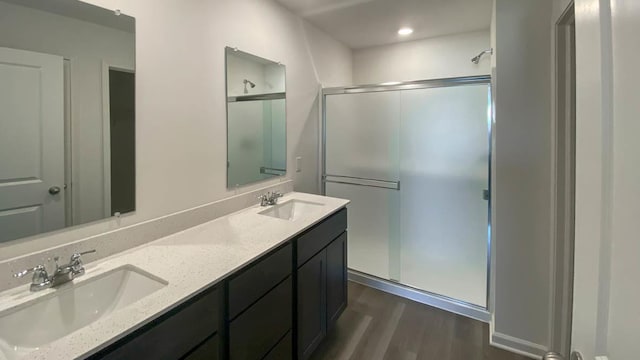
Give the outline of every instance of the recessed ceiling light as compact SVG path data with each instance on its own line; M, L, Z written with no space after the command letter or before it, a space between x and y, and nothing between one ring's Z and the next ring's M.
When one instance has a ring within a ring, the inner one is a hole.
M414 30L411 28L405 27L398 29L398 34L404 36L406 36L412 34Z

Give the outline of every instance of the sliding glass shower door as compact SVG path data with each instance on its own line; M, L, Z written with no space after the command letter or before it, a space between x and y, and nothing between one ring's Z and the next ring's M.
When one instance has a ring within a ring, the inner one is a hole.
M453 82L439 81L420 85L354 89L325 92L325 195L350 199L349 224L349 267L353 270L482 308L487 307L489 218L490 92L488 81Z
M489 187L489 127L487 111L489 105L488 85L474 85L402 91L401 173L401 282L408 285L486 308L487 288L488 221L488 203L486 199Z
M326 193L338 197L348 198L352 201L349 214L350 236L349 240L348 263L351 268L362 272L386 279L390 279L390 243L399 239L399 214L400 194L397 189L400 173L399 139L400 135L400 92L377 92L376 93L344 94L327 97L325 105L327 119L325 131L326 140L330 142L330 146L326 146L325 175L325 185Z

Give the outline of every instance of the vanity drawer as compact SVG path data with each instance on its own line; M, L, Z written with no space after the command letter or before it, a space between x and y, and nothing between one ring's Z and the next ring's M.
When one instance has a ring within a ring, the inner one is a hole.
M271 350L263 360L292 360L293 358L292 335L292 331L289 331L285 337L281 339L279 343Z
M347 209L344 208L302 235L297 240L297 266L300 266L324 248L347 229Z
M240 313L284 279L292 273L292 246L290 243L280 249L268 255L229 281L229 319L233 319Z
M158 319L153 321L127 337L101 352L91 357L91 359L125 360L134 359L180 359L217 331L219 326L220 312L220 294L217 289L209 290L175 309Z
M230 360L259 360L264 358L265 356L292 327L292 278L289 277L234 320L229 327L229 348Z

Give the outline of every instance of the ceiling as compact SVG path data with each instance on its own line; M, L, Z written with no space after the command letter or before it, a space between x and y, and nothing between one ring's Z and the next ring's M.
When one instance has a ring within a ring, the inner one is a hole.
M492 0L276 0L281 4L348 46L354 49L399 42L487 29L491 26ZM404 26L414 28L414 34L401 38L397 33L398 29Z

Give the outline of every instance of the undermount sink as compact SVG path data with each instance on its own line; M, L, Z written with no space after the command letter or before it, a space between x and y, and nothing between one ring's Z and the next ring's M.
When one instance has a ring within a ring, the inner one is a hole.
M10 309L0 312L0 360L13 360L84 327L109 314L125 307L166 286L167 282L131 265L125 265L74 285L60 289L56 291Z
M323 206L323 204L299 200L290 200L260 212L259 214L276 218L293 221L306 214L308 214L317 210Z

